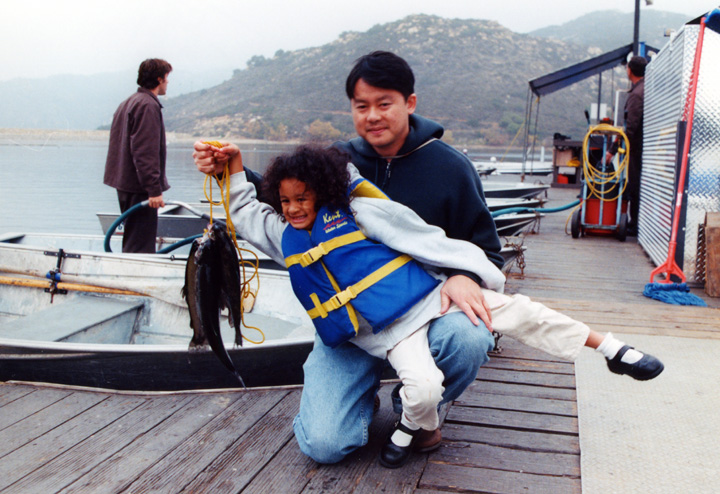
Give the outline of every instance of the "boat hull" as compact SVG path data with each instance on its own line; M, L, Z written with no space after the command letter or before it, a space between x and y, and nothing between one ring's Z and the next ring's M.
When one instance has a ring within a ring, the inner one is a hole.
M193 333L186 303L180 294L184 283L185 261L166 256L126 255L73 249L73 237L58 239L52 248L23 244L23 235L8 235L14 242L0 242L0 380L43 382L121 390L160 391L234 387L239 383L210 349L188 349ZM259 269L257 273L256 295L252 309L248 308L244 316L243 335L260 343L244 343L243 348L232 345L235 335L224 310L220 316L222 336L232 360L248 386L270 386L302 383L302 365L314 343L314 327L304 310L294 297L287 272ZM59 278L57 285L45 278L48 272ZM246 326L261 328L262 334Z
M510 183L489 182L483 184L484 193L486 198L536 198L549 189L550 185L540 184Z
M151 348L158 345L150 345L146 349L136 345L118 345L101 351L78 344L61 348L23 346L19 341L11 342L0 338L0 381L27 381L119 390L150 391L168 391L231 388L237 388L240 384L209 349L189 351L187 347L163 348ZM278 345L255 346L251 345L241 348L228 348L229 355L248 387L255 387L302 384L303 378L302 366L312 348L312 340Z

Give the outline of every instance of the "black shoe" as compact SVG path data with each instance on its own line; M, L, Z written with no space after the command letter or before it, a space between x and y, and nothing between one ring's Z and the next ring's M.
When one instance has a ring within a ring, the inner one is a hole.
M626 345L621 348L613 359L606 359L609 370L614 373L622 375L627 375L637 380L643 381L652 379L656 377L663 371L664 367L661 361L649 354L643 354L643 357L637 362L633 364L629 364L621 361L624 354L633 347Z
M381 465L387 468L398 468L404 465L408 460L413 448L412 443L406 447L399 446L392 442L392 436L396 430L399 430L414 437L422 430L420 429L414 431L401 424L398 420L386 443L383 447L380 454L379 461Z

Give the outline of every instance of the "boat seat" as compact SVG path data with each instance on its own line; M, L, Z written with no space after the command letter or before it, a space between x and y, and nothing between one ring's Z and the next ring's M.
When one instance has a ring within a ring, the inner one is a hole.
M49 307L5 323L0 328L0 337L8 338L43 341L98 343L129 343L136 322L138 310L144 306L143 301L127 301L95 296L78 296L70 300L55 303Z

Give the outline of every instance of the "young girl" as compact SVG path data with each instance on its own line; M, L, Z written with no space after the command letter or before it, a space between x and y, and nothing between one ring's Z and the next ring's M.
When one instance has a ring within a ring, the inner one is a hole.
M420 430L435 431L438 426L437 406L444 390L442 373L437 367L428 349L427 330L430 320L440 316L443 269L470 271L483 280L485 301L492 314L493 328L525 343L565 359L574 360L584 345L598 348L606 356L611 372L628 374L637 379L650 379L662 372L662 364L654 357L637 352L609 335L603 337L579 322L519 295L511 297L502 294L505 276L488 260L483 251L471 243L448 238L440 228L428 225L411 210L386 198L378 189L362 178L339 150L300 146L294 153L274 159L263 179L264 198L269 204L257 201L255 188L246 178L239 149L230 144L213 153L219 162L230 160L232 219L240 235L278 262L287 265L295 294L308 312L324 344L332 347L347 340L376 357L389 360L403 384L399 392L404 412L379 457L385 467L399 467L408 459L414 438Z

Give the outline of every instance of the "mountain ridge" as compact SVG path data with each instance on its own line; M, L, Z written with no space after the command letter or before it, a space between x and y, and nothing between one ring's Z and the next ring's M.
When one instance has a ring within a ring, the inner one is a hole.
M279 140L312 137L330 139L354 135L343 81L356 58L375 49L391 50L406 58L415 72L419 113L445 125L449 139L502 146L511 142L524 120L528 80L632 42L632 29L626 30L634 15L602 10L567 23L522 34L514 32L493 21L474 19L451 19L426 15L409 16L397 21L377 25L364 32L347 31L325 45L290 51L278 50L273 57L253 56L244 68L234 70L232 77L217 79L214 85L163 100L167 130L203 136L236 136ZM39 127L48 122L58 128L107 128L117 104L134 91L134 77L116 75L114 79L89 76L48 81L44 88L38 81L25 82L24 91L10 88L10 81L0 82L0 127ZM596 82L588 80L543 98L537 132L542 137L556 132L578 136L585 133L584 110L597 99ZM659 43L666 28L678 28L688 20L682 15L643 11L641 33L651 47ZM623 70L615 70L611 78L603 79L604 99L610 101L610 90L627 88ZM601 36L590 36L589 25L601 26Z

